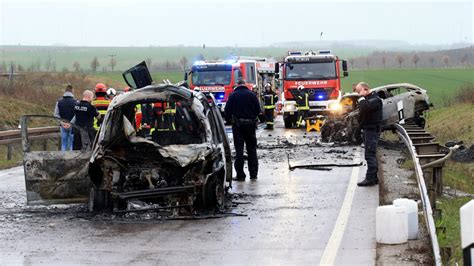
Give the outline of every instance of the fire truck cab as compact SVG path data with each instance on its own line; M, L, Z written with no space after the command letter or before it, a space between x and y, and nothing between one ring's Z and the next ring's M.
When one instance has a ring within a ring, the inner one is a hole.
M266 59L257 59L249 57L237 57L231 60L219 60L197 61L193 64L191 71L185 73L184 79L188 81L190 89L194 90L198 90L206 94L213 94L217 102L219 110L223 113L229 96L233 91L239 79L244 79L247 87L258 95L262 95L265 82L272 82L274 74L274 62L270 62ZM258 96L263 110L263 103Z
M300 52L289 52L284 62L275 64L275 72L278 73L281 71L282 75L281 79L283 84L284 95L283 112L284 123L286 128L290 128L297 124L298 119L303 115L303 119L310 116L322 114L323 115L330 115L339 112L340 106L339 102L342 96L340 78L348 76L347 67L347 62L330 53L330 51L321 51L317 53L312 51L308 51L304 53ZM301 111L308 108L309 110Z

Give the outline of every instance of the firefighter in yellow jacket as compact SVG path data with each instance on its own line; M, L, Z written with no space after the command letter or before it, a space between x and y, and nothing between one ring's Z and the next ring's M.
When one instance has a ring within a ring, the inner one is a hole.
M277 102L277 97L276 93L272 90L270 82L265 85L264 98L264 112L266 125L265 129L273 129L274 127L274 120L275 102Z
M95 87L95 99L92 101L92 105L96 108L100 115L99 117L95 118L94 123L94 129L99 130L101 124L107 111L110 101L107 97L107 88L105 84L101 83L97 83Z

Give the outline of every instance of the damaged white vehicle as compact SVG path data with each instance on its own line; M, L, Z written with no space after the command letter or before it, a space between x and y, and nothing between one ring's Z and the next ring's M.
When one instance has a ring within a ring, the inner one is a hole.
M91 210L135 211L140 210L163 210L170 209L192 213L203 207L220 210L224 207L225 191L231 186L232 174L231 153L223 121L213 98L207 98L204 94L179 86L167 84L153 85L146 66L142 63L128 71L124 76L128 83L136 87L148 85L142 88L117 96L110 105L101 127L90 150L63 152L25 152L25 173L28 192L32 201L66 202L70 198L78 200L87 193ZM173 107L174 112L162 112L156 116L155 120L171 119L173 128L165 130L156 123L146 129L137 123L139 106L158 104ZM40 181L36 180L38 167L43 174ZM89 157L88 163L77 159ZM45 163L45 158L49 158L50 164ZM78 189L66 188L71 185ZM61 169L62 165L71 169ZM36 167L31 167L34 160Z

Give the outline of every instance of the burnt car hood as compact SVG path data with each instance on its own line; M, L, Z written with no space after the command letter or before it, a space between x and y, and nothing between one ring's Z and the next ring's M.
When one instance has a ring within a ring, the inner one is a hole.
M212 141L212 132L210 123L204 113L204 107L201 101L205 97L202 93L189 90L188 89L171 85L151 85L138 90L126 93L114 98L105 117L104 121L107 121L113 115L114 109L117 109L126 104L143 101L147 101L151 102L156 101L187 100L191 102L191 106L200 122L204 127L206 137L205 142L196 144L174 145L170 145L162 146L155 142L139 136L138 135L132 123L123 115L123 131L129 142L135 144L146 144L153 145L164 158L172 159L177 162L179 166L184 167L194 163L200 160L204 160L212 151L218 148ZM104 154L104 147L101 145L96 145L91 161L92 163L99 157ZM105 136L106 127L102 127L99 133L98 143L101 143Z

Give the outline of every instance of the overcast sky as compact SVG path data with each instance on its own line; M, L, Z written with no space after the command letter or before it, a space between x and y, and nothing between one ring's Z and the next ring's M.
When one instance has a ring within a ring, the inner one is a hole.
M474 41L473 1L456 2L446 1L397 2L393 1L361 1L345 2L305 0L300 2L296 1L251 1L247 0L233 1L198 1L164 1L114 0L48 1L0 0L0 44L44 45L61 44L80 46L101 46L200 45L204 43L209 46L263 46L278 42L295 41L318 41L323 31L322 40L356 40L360 39L403 40L415 44L444 44Z

